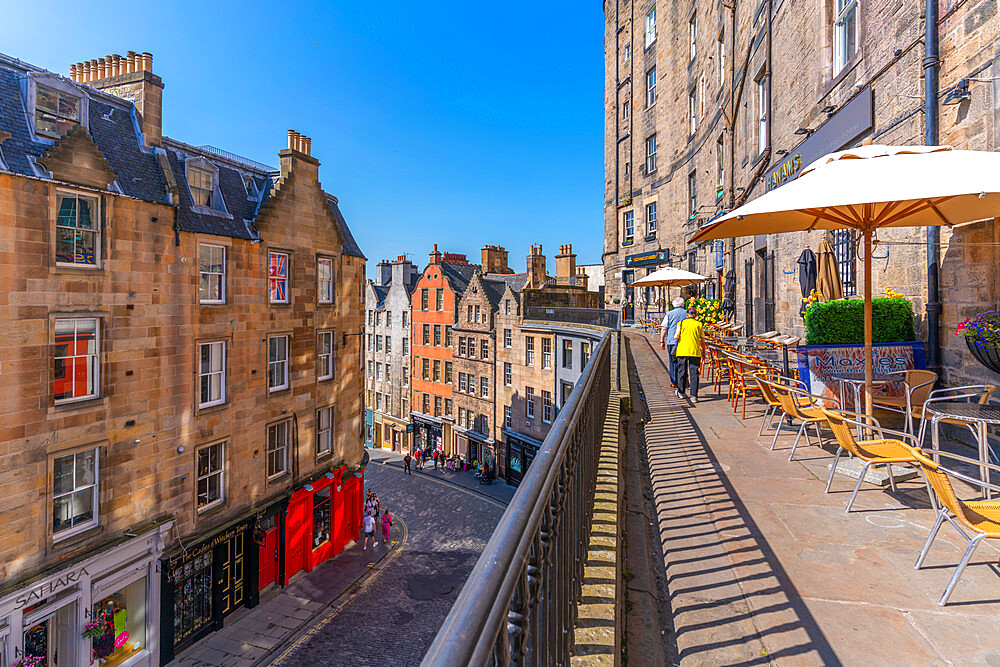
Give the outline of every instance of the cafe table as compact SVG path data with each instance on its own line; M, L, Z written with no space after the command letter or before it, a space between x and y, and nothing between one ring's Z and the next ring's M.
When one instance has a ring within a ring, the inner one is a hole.
M846 400L846 391L849 386L852 391L854 400L853 405L855 411L859 413L863 411L861 407L861 395L865 385L865 380L863 377L859 378L854 375L833 375L832 379L837 380L839 385L839 390L840 406L845 409L847 405ZM888 384L894 382L901 382L902 378L897 374L879 374L877 373L873 375L872 386ZM857 436L859 439L863 438L862 430L861 426L857 426Z
M929 418L932 431L932 450L939 450L939 421L946 420L967 425L976 435L977 440L979 460L984 463L991 463L988 441L988 426L1000 426L1000 406L996 405L957 401L932 402L924 407ZM980 478L984 483L989 483L989 468L980 466ZM992 493L988 485L985 489L986 497L991 499Z

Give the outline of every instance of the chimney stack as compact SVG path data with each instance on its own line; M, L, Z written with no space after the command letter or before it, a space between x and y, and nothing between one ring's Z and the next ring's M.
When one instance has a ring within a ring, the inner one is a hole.
M560 251L556 258L556 276L557 280L573 278L576 274L576 256L572 251L572 244L565 244L560 246ZM565 282L572 282L570 279Z
M318 173L319 161L311 156L311 138L289 128L287 149L283 150L279 153L281 174L282 179L292 172L299 172L318 182Z
M527 282L525 287L529 289L539 289L546 283L546 262L544 254L542 254L542 246L540 245L531 245L530 249L530 253L527 258Z
M433 250L429 255L429 264L441 264L442 254L438 250L438 245L434 243Z
M513 272L508 265L508 253L506 249L498 245L484 245L481 252L481 261L484 273L503 274L512 274Z
M76 63L70 66L70 77L75 82L88 84L96 88L133 102L140 118L140 126L147 146L160 146L162 139L162 96L163 84L160 78L152 73L152 55L146 51L140 55L133 51L127 51L125 56L113 54L104 57Z

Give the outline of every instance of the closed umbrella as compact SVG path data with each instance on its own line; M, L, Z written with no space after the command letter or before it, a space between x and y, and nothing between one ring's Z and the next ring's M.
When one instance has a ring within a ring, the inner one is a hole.
M834 251L828 240L824 239L820 242L817 252L817 290L822 300L835 300L843 298L843 285Z
M806 308L805 299L816 289L817 279L817 263L815 254L807 247L800 255L797 261L799 268L799 277L801 294L803 300L800 307L800 315L804 316Z
M954 150L948 146L888 146L870 145L828 154L806 167L797 179L765 194L698 230L688 242L762 234L829 229L856 229L862 233L864 258L864 305L866 410L870 415L872 403L872 246L874 234L879 228L952 225L1000 216L1000 152Z
M723 299L720 305L720 309L725 313L731 315L735 312L736 306L736 286L737 280L735 271L731 269L725 274L723 290Z

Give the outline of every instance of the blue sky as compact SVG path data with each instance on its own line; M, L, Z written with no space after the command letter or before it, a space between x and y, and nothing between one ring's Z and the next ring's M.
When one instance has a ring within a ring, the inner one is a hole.
M513 269L521 271L530 243L542 243L551 263L559 244L572 242L580 263L599 263L603 240L603 13L598 0L486 3L343 2L283 3L151 2L6 2L0 27L0 51L68 76L69 63L132 50L152 52L154 72L164 78L164 134L194 145L210 144L275 166L289 128L310 136L325 189L337 195L357 240L368 257L370 275L377 260L407 253L422 267L433 242L448 251L468 253L477 263L482 243L500 243L510 251Z

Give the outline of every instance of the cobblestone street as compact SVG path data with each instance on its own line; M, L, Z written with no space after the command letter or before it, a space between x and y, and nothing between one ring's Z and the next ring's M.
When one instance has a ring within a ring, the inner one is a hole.
M440 480L439 474L431 469L408 476L397 467L382 464L375 459L366 472L367 488L377 491L384 507L406 522L407 538L370 579L365 580L343 603L336 604L274 654L273 664L287 666L312 665L417 665L430 644L503 512L502 502ZM502 484L496 481L489 491L497 492Z

